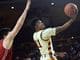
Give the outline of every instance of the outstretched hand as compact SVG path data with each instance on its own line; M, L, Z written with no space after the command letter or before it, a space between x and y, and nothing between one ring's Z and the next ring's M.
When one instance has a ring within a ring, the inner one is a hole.
M27 4L30 5L31 4L31 0L27 0Z

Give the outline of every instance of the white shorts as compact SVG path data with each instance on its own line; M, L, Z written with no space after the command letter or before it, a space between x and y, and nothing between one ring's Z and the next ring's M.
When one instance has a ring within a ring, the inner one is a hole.
M53 55L51 59L50 55L41 55L40 60L57 60L58 59L54 56ZM53 58L54 59L52 59L52 58Z

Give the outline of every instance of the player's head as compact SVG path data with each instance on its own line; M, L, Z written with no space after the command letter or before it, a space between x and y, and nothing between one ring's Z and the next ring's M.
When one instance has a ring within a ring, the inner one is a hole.
M34 18L32 21L32 23L31 23L34 30L38 31L44 29L45 28L45 24L42 22L43 21L38 18Z
M10 30L9 28L1 28L0 31L0 39L2 39L7 35Z

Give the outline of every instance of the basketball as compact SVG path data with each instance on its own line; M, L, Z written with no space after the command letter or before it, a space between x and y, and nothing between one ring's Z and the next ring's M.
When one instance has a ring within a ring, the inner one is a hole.
M78 13L78 8L76 4L72 3L69 3L65 5L64 10L65 15L69 16L67 17L72 17Z

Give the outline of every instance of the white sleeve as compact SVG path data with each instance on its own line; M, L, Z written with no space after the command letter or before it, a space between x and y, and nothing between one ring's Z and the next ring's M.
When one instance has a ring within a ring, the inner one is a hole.
M35 40L39 40L40 38L40 37L42 30L39 31L34 33L33 36L34 41Z
M34 41L37 40L37 34L35 32L33 35L33 39Z
M55 36L56 34L56 28L50 28L43 30L41 34L42 39L45 40L49 39L51 36Z

